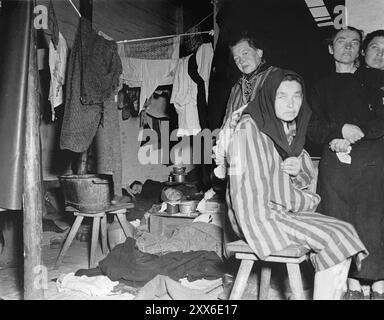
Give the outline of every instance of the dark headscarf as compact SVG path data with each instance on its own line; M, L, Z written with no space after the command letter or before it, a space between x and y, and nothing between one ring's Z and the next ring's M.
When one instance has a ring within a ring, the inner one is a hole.
M257 124L258 128L272 139L278 152L284 161L288 157L296 157L300 155L304 147L306 132L311 113L306 100L304 83L301 77L296 73L292 71L280 69L276 69L278 70L271 72L253 101L249 103L243 113L244 114L249 114ZM298 79L302 87L303 93L303 101L298 115L294 121L296 122L296 134L291 144L289 144L283 126L282 121L276 117L275 108L275 102L276 92L279 86L285 77L291 75L295 78L293 79Z

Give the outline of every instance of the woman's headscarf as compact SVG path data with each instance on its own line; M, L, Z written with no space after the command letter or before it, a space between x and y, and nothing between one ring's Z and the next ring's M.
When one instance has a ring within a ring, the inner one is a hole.
M298 74L292 71L280 69L276 69L278 70L271 72L260 89L253 101L249 103L243 114L249 114L255 121L259 129L273 140L276 148L283 160L289 157L295 156L295 157L299 156L303 149L305 142L307 128L311 113L306 100L304 82ZM284 78L290 75L294 76L294 79L298 79L302 87L303 93L303 101L298 115L294 121L296 122L296 134L291 144L288 143L287 137L283 127L282 121L276 117L275 108L275 99L277 90Z

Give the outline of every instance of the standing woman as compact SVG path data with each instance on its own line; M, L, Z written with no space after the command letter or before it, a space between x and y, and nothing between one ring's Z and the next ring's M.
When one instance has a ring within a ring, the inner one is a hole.
M369 92L369 96L371 100L371 104L377 107L378 113L382 109L384 101L383 99L384 95L384 30L377 30L367 34L363 43L361 52L363 57L362 66L356 72L357 76Z
M335 63L336 72L319 81L310 95L310 102L313 113L308 128L308 137L315 143L322 144L323 148L319 166L318 193L322 199L318 208L319 212L352 223L370 253L369 257L365 260L361 270L350 269L346 299L364 299L359 280L373 280L384 279L384 204L382 197L384 182L384 131L378 119L367 89L360 81L355 73L357 69L356 64L359 54L362 37L360 31L351 27L336 32L330 40L328 47ZM372 295L374 299L378 295Z
M368 34L365 38L362 47L363 65L356 71L356 75L369 92L369 97L376 116L376 126L379 136L383 130L384 120L384 30L377 30ZM384 269L383 246L379 244L384 242L384 229L382 228L380 235L374 234L372 236L376 246L372 245L371 252L375 256L377 255L373 252L377 250L381 255L381 259L377 259L376 267L378 271L373 279L371 299L384 299L384 272L379 269Z
M263 39L248 35L248 32L244 32L239 35L234 36L229 43L230 48L234 62L241 74L239 79L232 88L230 96L227 103L226 111L223 122L223 127L230 116L236 111L254 99L258 90L263 84L269 73L277 68L269 65L266 60L266 51L267 49Z
M234 124L238 121L247 104L254 100L268 77L272 72L279 69L268 64L265 57L267 49L264 40L250 35L245 31L239 34L235 34L229 42L229 46L232 54L233 60L241 74L239 79L232 88L227 104L226 110L221 129L217 139L221 143L217 143L214 147L214 154L216 167L212 176L212 183L216 191L223 191L224 180L226 173L225 169L226 165L224 153Z

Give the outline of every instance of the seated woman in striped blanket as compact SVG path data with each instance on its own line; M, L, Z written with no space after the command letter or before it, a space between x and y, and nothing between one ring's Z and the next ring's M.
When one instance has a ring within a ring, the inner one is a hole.
M309 191L308 187L314 179L314 168L308 153L303 149L310 112L306 102L302 77L291 71L277 69L269 75L255 100L249 103L238 120L233 122L228 132L219 134L218 147L214 150L216 163L221 167L225 166L228 179L227 197L229 219L235 232L244 239L261 260L293 244L300 244L311 249L310 259L316 271L315 278L314 299L340 299L343 293L349 268L353 257L358 269L368 253L352 225L337 219L314 212L321 199L318 195Z

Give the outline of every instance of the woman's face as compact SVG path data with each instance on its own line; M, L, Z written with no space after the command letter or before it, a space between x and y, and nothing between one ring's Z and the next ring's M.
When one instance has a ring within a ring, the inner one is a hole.
M303 98L303 94L302 87L300 83L294 80L290 81L286 80L282 81L276 92L275 103L275 109L276 117L281 120L287 122L294 120L297 116L300 110L302 104Z
M242 40L235 45L231 49L234 61L239 70L244 74L249 74L253 72L260 65L261 59L263 55L263 51L260 49L255 49L249 45L248 41Z
M334 60L339 63L351 65L357 59L359 55L360 41L360 37L357 31L351 30L345 29L347 30L342 30L338 32L333 42L329 47L329 51L331 55L333 55Z
M367 48L363 54L365 56L365 60L366 64L368 67L377 69L384 70L384 37L380 36L377 36L372 39L368 45Z

